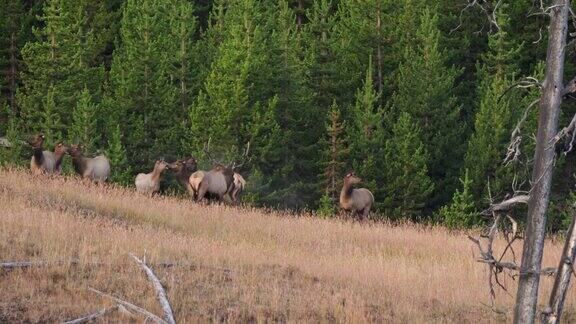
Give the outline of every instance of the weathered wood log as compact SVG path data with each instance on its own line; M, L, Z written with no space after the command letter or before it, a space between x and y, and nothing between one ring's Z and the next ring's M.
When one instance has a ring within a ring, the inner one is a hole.
M95 320L95 319L104 315L118 308L118 306L114 306L109 308L104 308L98 311L76 319L64 322L63 324L75 324L86 323Z
M88 286L88 290L89 290L97 294L110 299L127 308L133 311L141 314L152 320L157 323L166 324L168 323L161 318L145 309L111 295L98 290Z
M164 312L164 317L167 322L171 324L176 324L174 317L172 309L169 302L165 291L160 281L151 269L142 261L137 257L130 252L130 256L140 265L147 275L149 279L152 283L156 292L157 298L161 305Z

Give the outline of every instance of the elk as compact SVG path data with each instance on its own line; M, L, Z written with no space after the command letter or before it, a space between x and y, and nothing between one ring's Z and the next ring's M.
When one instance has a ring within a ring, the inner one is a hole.
M191 158L176 161L170 164L169 167L175 174L175 175L178 180L186 189L190 196L194 197L196 192L196 191L192 189L191 185L189 180L191 175L197 170L197 163L194 157L189 157Z
M43 134L38 134L29 142L33 149L33 156L31 157L30 166L31 172L36 175L45 174L53 174L51 173L60 174L61 172L61 164L63 157L68 150L65 144L61 142L55 146L54 152L46 151L43 150L43 145L45 137Z
M361 179L353 172L349 172L343 179L343 186L340 195L340 206L342 210L349 212L355 212L363 217L367 217L374 203L374 196L367 188L353 188L354 185L360 183Z
M110 174L110 165L109 161L107 157L103 155L99 155L93 158L85 157L83 155L81 146L72 144L69 149L68 152L72 158L72 162L76 173L83 177L102 183L106 181Z
M245 161L238 165L235 160L227 166L213 159L209 151L209 140L207 145L203 148L206 154L215 164L212 170L194 174L194 177L190 176L190 184L192 188L197 187L197 201L201 201L207 193L214 196L219 200L223 200L227 194L233 204L238 202L239 195L245 186L246 182L242 176L234 171L237 168L243 165ZM247 146L242 155L243 158L247 158L250 145L248 142Z
M153 171L149 173L140 173L136 176L135 181L135 185L138 192L144 194L151 195L158 192L160 188L160 183L162 179L162 173L169 168L169 164L163 160L159 160L155 162Z

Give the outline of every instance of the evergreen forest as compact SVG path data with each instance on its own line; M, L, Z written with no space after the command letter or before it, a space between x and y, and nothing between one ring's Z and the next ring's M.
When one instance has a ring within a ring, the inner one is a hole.
M491 202L500 201L529 186L537 125L538 109L525 110L539 97L539 88L513 86L543 78L547 39L547 18L531 14L533 1L503 1L488 18L482 7L469 7L461 0L0 0L0 135L11 143L11 148L0 147L1 164L28 166L32 150L25 139L42 131L48 150L60 141L82 144L86 155L107 154L112 164L111 182L133 187L135 174L152 170L156 159L171 161L194 155L203 170L212 167L205 150L209 142L210 155L228 164L247 152L246 162L238 170L248 182L243 200L255 206L295 210L313 210L326 217L336 214L343 176L352 169L376 198L374 218L444 224L451 228L475 227L488 221L481 214ZM559 155L555 170L548 220L550 231L564 230L569 224L569 207L576 201L576 161L572 155ZM512 132L523 117L521 158L505 161ZM567 124L576 111L575 101L564 100L559 125ZM576 74L576 53L573 47L567 50L566 80ZM173 178L167 177L163 187L166 192L181 190ZM64 163L64 172L73 173L69 158Z

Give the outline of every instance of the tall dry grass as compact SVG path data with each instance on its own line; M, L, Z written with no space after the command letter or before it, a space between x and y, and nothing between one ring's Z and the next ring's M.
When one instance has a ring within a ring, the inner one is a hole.
M295 216L278 212L233 208L220 205L202 206L174 197L147 198L127 189L93 185L76 179L33 177L24 171L4 170L0 172L0 261L27 260L52 261L78 259L78 264L65 263L12 271L0 271L0 321L58 321L75 318L112 304L86 289L93 287L134 303L158 314L162 314L151 285L142 270L126 255L130 252L146 257L165 286L177 319L181 322L217 321L406 322L495 322L509 320L512 312L513 298L505 292L498 290L496 309L505 314L498 314L482 303L489 303L486 268L474 260L475 249L466 238L466 233L451 233L445 229L410 225L362 224L314 218L308 215ZM548 241L544 257L544 266L556 266L561 249L561 242ZM144 320L117 312L106 316L107 321ZM553 279L542 278L542 303L548 295ZM574 296L571 292L567 301L568 319L573 318ZM515 281L502 277L511 294L515 292ZM162 267L161 263L177 263Z

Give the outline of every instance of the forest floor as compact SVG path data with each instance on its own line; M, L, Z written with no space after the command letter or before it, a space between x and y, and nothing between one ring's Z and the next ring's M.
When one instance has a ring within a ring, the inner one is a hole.
M73 319L113 305L110 300L90 291L89 287L105 292L149 310L159 316L163 314L151 283L129 253L144 257L165 287L177 321L182 322L212 321L347 322L498 322L510 320L514 298L497 288L496 313L489 306L486 266L475 261L476 249L463 232L452 232L440 227L370 223L365 224L255 209L230 207L221 205L201 206L179 197L145 197L128 189L95 185L72 178L34 177L25 171L0 170L0 261L43 261L41 265L0 271L0 321L51 322ZM550 238L544 256L544 266L556 266L563 243ZM115 310L101 318L105 321L123 321L144 322L144 317ZM570 291L566 304L565 321L575 320L575 295ZM542 303L549 294L553 278L543 277ZM515 281L503 275L504 283L512 295L515 291ZM497 247L501 249L504 242L497 242Z

